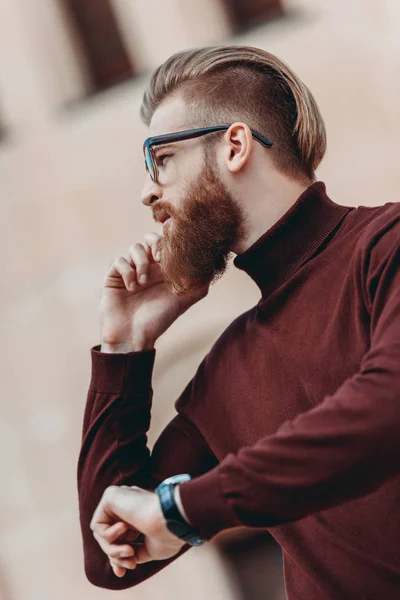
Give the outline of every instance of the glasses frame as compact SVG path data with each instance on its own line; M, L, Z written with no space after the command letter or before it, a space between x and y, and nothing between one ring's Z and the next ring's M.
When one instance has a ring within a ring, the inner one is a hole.
M156 159L153 148L159 145L165 144L169 142L182 141L187 139L196 138L211 133L221 131L228 130L231 125L215 126L186 130L147 138L143 144L143 150L146 169L150 176L153 182L158 183L158 170L156 162ZM272 141L251 129L252 136L265 147L269 148L273 145Z

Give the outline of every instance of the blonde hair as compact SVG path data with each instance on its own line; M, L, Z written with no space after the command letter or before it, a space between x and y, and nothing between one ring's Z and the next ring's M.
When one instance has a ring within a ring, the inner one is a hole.
M326 134L325 125L316 102L310 91L294 72L280 59L264 50L248 46L233 45L196 48L178 52L171 56L153 72L148 87L144 93L140 113L141 120L148 126L156 109L167 96L179 95L184 99L191 128L232 123L236 121L244 121L250 127L273 141L273 145L269 151L277 168L291 176L315 180L315 170L326 152ZM215 142L214 134L201 138L205 145Z

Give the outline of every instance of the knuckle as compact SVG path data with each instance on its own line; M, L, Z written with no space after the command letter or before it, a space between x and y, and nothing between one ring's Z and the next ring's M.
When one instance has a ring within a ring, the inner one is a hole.
M114 559L118 567L131 569L134 568L136 565L136 561L131 559Z
M124 267L126 263L126 259L125 258L120 256L114 262L115 265L121 268L123 268Z
M152 243L155 241L156 241L161 238L160 234L159 234L156 232L149 232L144 235L144 239L150 243Z
M134 262L138 262L137 261L140 256L140 249L138 245L136 244L134 244L130 246L128 252L128 257L132 257L131 258Z
M105 499L109 499L113 497L118 486L112 485L106 488L103 494L103 498Z
M112 531L109 530L111 529L108 529L104 530L102 535L103 539L107 540L109 542L112 537Z
M121 562L120 560L115 557L113 557L109 556L109 559L112 565L114 565L116 567L122 567Z
M147 271L149 267L149 263L147 255L146 256L139 258L141 259L137 261L136 268L139 273L147 272Z
M135 251L139 250L143 247L141 243L140 242L136 242L130 246L130 250Z
M111 558L116 559L120 558L120 552L119 548L115 546L111 546L109 550L108 554Z

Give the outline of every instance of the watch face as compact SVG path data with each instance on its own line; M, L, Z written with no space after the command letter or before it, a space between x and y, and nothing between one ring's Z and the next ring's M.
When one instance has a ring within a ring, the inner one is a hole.
M167 525L170 530L179 537L183 535L187 535L189 532L189 526L186 526L182 523L178 521L172 519L168 519L170 520L167 520Z
M167 522L167 526L170 531L175 535L181 539L192 545L197 546L203 545L206 541L201 539L198 536L194 535L189 526L187 526L175 520L169 519Z

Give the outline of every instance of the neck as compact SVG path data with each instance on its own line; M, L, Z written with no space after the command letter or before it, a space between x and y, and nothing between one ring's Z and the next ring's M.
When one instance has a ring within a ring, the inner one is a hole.
M304 191L310 186L312 182L304 183L276 174L270 182L265 185L259 186L247 187L246 195L241 203L244 209L246 217L246 231L245 235L231 250L236 254L242 254L251 246L286 213Z
M327 196L325 184L319 180L307 188L288 211L249 248L243 253L235 258L233 262L236 267L246 272L260 288L263 300L267 298L287 281L306 263L324 249L335 238L335 232L339 231L340 225L347 215L353 209L335 203Z

